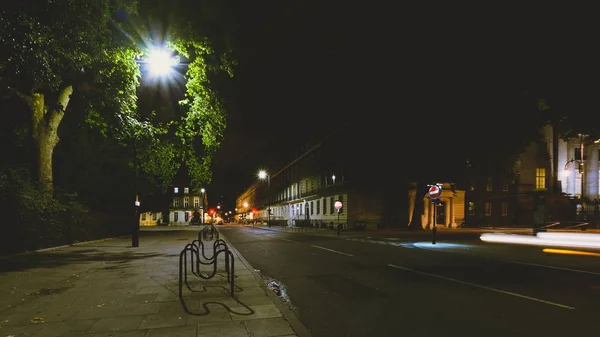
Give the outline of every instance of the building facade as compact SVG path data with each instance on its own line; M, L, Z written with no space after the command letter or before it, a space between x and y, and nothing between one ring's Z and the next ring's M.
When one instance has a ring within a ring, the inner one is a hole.
M335 132L319 142L306 144L297 156L277 169L267 173L267 178L257 181L236 198L236 220L243 222L259 222L279 226L335 227L339 223L345 228L370 229L400 227L406 227L408 204L407 186L399 174L390 174L390 169L369 158L361 149L366 147L363 139L349 132ZM339 211L336 207L336 202L342 202Z
M140 217L140 226L156 226L164 224L163 221L163 213L161 212L155 212L147 211L149 212L144 212L139 215Z
M206 193L201 191L193 191L191 188L182 186L173 186L172 189L173 196L168 215L163 216L164 222L169 225L181 225L200 224L205 216L204 211L206 208Z
M416 197L421 198L424 206L421 216L421 224L424 229L431 229L435 223L436 227L455 228L461 227L465 221L465 191L456 189L456 183L445 182L438 184L442 187L442 191L439 197L439 204L435 205L432 203L428 193L417 195L417 190L414 183L409 184L408 195L409 193L408 214L408 223L411 223L415 212L414 211L416 204Z
M466 195L466 220L468 225L483 226L517 226L533 227L555 222L570 222L597 217L600 186L600 150L599 141L584 135L567 139L558 138L557 149L557 161L553 160L554 147L553 140L553 129L551 125L546 125L540 131L539 141L530 143L518 157L514 164L514 174L499 174L471 179Z

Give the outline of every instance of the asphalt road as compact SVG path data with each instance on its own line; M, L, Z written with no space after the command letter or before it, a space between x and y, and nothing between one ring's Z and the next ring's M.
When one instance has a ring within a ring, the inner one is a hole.
M517 336L599 336L600 298L600 257L553 254L545 253L538 247L481 242L478 233L451 234L438 233L437 245L432 245L429 235L401 233L380 235L363 234L324 237L307 234L273 231L249 227L219 226L220 231L256 270L265 276L282 282L301 322L317 337L357 336L460 336L464 337Z

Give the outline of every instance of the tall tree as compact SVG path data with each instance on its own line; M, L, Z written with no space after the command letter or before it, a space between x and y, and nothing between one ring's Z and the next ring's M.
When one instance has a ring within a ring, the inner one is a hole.
M109 110L114 113L129 114L135 110L135 91L139 75L139 71L134 59L136 52L135 44L124 38L126 31L115 15L124 10L131 11L135 9L130 6L123 6L126 2L115 0L104 0L85 2L75 0L53 1L42 1L30 0L3 8L0 13L0 88L9 91L27 102L31 126L31 135L35 141L37 162L37 181L40 189L47 198L53 196L53 152L59 141L58 130L65 115L69 110L69 104L74 91L84 90L96 84L104 83L106 91L95 91L95 99L89 101L91 108L98 108L97 112Z

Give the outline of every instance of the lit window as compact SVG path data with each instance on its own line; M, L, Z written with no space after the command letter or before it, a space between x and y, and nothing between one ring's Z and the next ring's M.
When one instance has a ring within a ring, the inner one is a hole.
M174 187L174 193L179 193L179 188L178 187Z
M189 188L187 187L184 188L184 193L187 194L189 193Z
M487 180L486 191L492 191L492 178L488 178Z
M475 214L475 203L471 201L468 204L468 212L470 216L476 215Z
M536 189L545 189L546 187L546 172L545 168L536 168Z
M184 208L188 208L189 206L189 198L185 197L187 198L184 198Z
M194 208L197 208L195 209L199 208L199 199L200 198L196 197L194 199Z
M173 201L174 208L175 207L179 207L179 199L177 198L176 197Z
M485 215L487 216L491 216L492 212L492 203L490 202L486 202L485 205Z

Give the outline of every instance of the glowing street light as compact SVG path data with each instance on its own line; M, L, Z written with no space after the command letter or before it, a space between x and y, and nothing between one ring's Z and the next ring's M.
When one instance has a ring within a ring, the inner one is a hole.
M264 180L266 179L268 183L267 187L269 190L270 186L270 177L266 171L264 170L260 170L258 173L258 177L259 179ZM268 202L267 207L268 219L267 223L268 227L271 227L270 220L271 211L270 204L270 191L267 190Z
M175 58L170 51L166 49L160 49L156 48L151 50L148 58L146 62L152 75L157 76L163 76L168 74L174 69L172 68L179 64L179 60L176 56Z
M268 176L266 171L264 170L260 170L258 173L258 175L259 179L263 180L267 178Z

